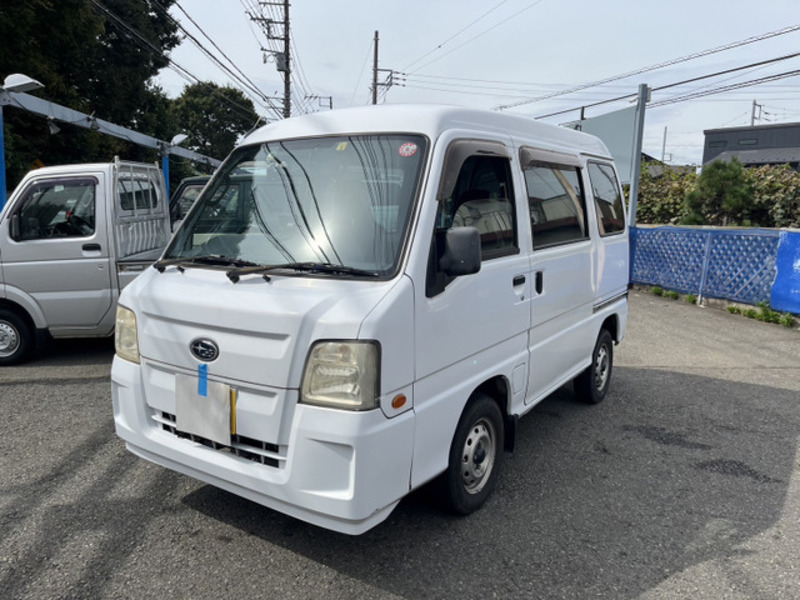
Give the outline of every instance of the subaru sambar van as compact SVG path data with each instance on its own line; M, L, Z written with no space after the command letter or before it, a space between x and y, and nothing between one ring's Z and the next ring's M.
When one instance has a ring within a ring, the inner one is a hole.
M571 381L577 397L593 404L605 399L611 380L614 346L624 338L627 318L628 238L623 197L611 155L598 138L511 115L442 106L388 105L311 114L270 124L249 135L231 154L200 195L159 260L125 289L118 304L112 393L116 431L135 455L316 525L356 535L382 522L406 494L434 479L451 509L466 515L481 507L495 486L505 452L513 449L517 420L554 391Z

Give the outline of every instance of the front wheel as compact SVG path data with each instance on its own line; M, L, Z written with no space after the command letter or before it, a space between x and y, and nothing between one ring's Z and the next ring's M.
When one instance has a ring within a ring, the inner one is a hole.
M492 492L499 473L504 443L503 417L498 404L488 396L479 393L468 404L460 420L451 445L448 468L443 477L447 504L454 512L464 515L469 514L480 508Z
M33 346L33 335L31 330L22 318L13 312L4 309L0 309L0 366L17 364L23 362L27 357Z
M605 398L610 385L613 363L613 340L608 330L602 328L595 345L592 356L592 363L588 368L575 378L573 384L576 397L583 402L591 404L598 404Z

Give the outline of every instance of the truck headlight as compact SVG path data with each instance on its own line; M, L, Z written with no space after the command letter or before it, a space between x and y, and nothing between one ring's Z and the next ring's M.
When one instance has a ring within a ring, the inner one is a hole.
M306 363L301 390L301 402L316 405L358 411L368 410L378 407L379 400L380 347L377 342L347 341L327 341L316 343L311 349Z
M140 359L138 344L138 339L136 317L134 312L124 306L118 305L117 310L115 332L115 349L118 356L133 363L140 364Z

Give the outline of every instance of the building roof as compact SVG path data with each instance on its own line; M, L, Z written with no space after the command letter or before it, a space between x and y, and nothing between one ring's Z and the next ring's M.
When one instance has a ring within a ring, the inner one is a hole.
M745 132L750 132L775 129L787 129L800 128L800 122L789 122L787 123L776 123L759 125L722 128L704 130L704 135L720 133Z
M730 162L734 156L744 165L785 164L795 164L800 163L800 147L793 147L789 148L773 148L749 150L731 150L722 152L707 162L712 162L718 160Z

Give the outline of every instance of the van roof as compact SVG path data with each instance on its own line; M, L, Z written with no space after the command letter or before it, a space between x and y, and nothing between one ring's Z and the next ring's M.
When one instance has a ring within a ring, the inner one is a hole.
M610 157L610 153L601 140L593 136L569 129L539 122L531 118L491 111L440 105L392 104L342 109L313 113L271 123L257 130L245 138L242 143L249 144L284 139L294 139L329 135L397 132L420 133L434 140L446 131L456 129L486 131L514 137L517 143L534 145L548 149L570 149L575 152Z

